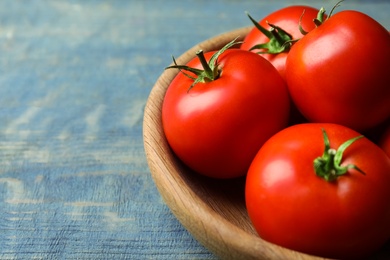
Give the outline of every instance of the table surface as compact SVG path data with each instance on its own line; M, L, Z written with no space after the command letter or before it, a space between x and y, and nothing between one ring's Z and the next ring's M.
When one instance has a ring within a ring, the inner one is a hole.
M158 77L171 62L171 55L177 56L196 44L218 34L237 28L251 25L245 10L258 20L270 12L287 5L301 3L330 9L337 1L242 1L236 0L194 1L158 0L128 1L20 1L0 1L0 242L0 259L204 259L216 258L193 238L175 218L162 200L152 180L144 153L142 133L143 111L148 95ZM390 29L390 1L349 1L344 2L339 10L350 8L365 12Z

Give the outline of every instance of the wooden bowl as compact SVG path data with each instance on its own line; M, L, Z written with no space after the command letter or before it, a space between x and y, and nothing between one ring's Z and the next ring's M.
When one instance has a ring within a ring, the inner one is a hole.
M246 210L244 196L244 190L245 178L226 180L216 180L202 176L191 171L173 154L167 142L162 128L161 117L162 102L168 86L179 70L171 69L163 72L152 89L145 108L143 128L144 144L146 155L153 179L164 200L173 213L186 229L201 243L215 254L224 259L293 259L297 260L310 259L325 259L290 250L264 241L258 236L251 223ZM234 30L217 36L194 46L177 59L177 64L185 64L195 56L195 52L201 49L205 51L217 50L238 36L241 41L249 31L250 27ZM388 249L384 257L390 259Z

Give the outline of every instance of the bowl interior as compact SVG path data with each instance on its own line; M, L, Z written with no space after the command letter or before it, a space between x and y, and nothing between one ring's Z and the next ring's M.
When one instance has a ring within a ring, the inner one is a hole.
M228 259L325 259L289 250L267 242L261 239L256 233L251 223L245 208L244 190L245 178L222 180L213 179L196 174L186 167L172 152L165 138L161 122L161 111L163 99L167 88L172 80L178 72L177 70L165 70L157 81L150 94L145 108L143 130L146 155L153 179L162 197L175 216L192 235L206 247L220 257ZM251 28L247 27L234 30L217 36L194 46L177 59L177 64L185 64L195 56L195 52L201 49L206 52L212 50L218 50L237 36L241 41ZM389 251L384 253L384 257L390 256Z

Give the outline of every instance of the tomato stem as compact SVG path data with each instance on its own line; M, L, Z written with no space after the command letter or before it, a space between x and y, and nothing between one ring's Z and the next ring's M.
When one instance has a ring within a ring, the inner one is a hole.
M269 41L265 43L261 43L251 47L249 50L250 51L257 49L261 50L257 54L276 54L288 51L294 41L291 35L281 28L273 24L266 22L272 29L268 30L263 27L246 12L247 15L256 28L267 37Z
M318 27L324 23L325 21L330 18L337 7L339 7L344 0L341 0L335 4L332 8L331 11L327 17L325 15L326 15L326 11L322 6L319 11L316 18L314 19L313 20L314 23L316 27ZM302 34L302 35L306 35L308 32L303 29L301 25L301 21L305 12L304 10L299 21L299 29ZM326 17L326 19L324 18Z
M337 7L341 6L341 3L345 0L341 0L335 4L332 8L327 19L329 19L333 14L333 13Z
M186 76L194 81L189 88L188 91L194 86L198 83L203 82L201 83L209 82L215 80L219 78L221 72L217 62L220 55L228 49L233 46L237 44L241 44L243 42L236 42L237 37L222 48L218 51L213 54L208 62L207 61L202 50L197 51L196 54L203 68L203 70L195 68L192 68L186 65L178 65L174 57L172 57L174 65L164 68L167 69L175 68L177 69ZM187 72L194 74L194 76L188 73Z
M331 148L330 145L329 139L324 129L322 129L325 147L324 152L322 156L316 158L313 163L315 172L317 176L321 177L330 182L335 181L338 177L346 174L349 169L354 169L358 171L363 174L366 174L362 170L355 165L349 164L345 166L341 166L341 163L344 151L353 143L359 139L364 137L361 135L348 140L341 145L337 150Z
M206 59L205 58L203 51L204 50L200 50L196 52L196 54L199 59L204 70L205 75L205 79L207 79L214 80L217 76L218 75L214 75L213 71L210 66Z
M322 6L319 11L316 18L312 21L315 23L316 27L321 26L324 21L324 19L326 11Z

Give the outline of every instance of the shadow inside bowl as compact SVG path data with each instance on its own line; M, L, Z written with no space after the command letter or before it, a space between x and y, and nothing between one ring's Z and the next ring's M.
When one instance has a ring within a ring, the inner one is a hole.
M227 220L247 232L257 236L256 232L251 224L245 205L245 176L232 179L214 179L198 174L187 167L178 159L176 159L182 170L180 173L182 179L191 190L219 215L224 217Z

